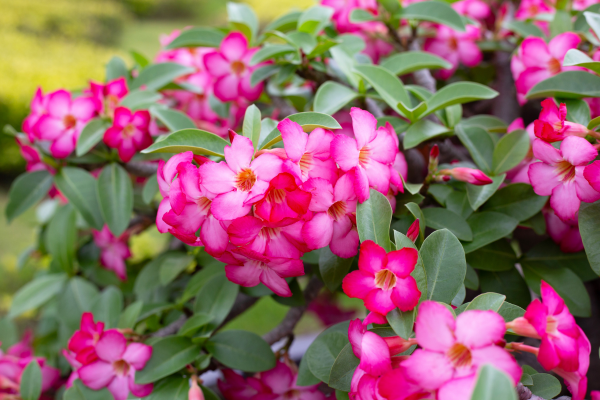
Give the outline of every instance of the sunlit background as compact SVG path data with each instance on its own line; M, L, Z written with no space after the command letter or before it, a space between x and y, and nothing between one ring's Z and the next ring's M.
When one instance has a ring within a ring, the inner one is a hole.
M119 55L132 64L131 51L136 51L152 59L160 47L159 36L180 28L193 25L226 25L226 0L0 0L0 129L8 124L18 128L27 114L30 100L36 88L40 85L45 92L63 87L74 90L84 87L90 79L103 80L105 65L112 56ZM8 310L12 294L36 273L47 265L47 260L35 259L22 263L18 257L32 245L35 238L36 218L43 218L43 212L31 210L8 225L4 216L8 189L12 180L24 170L24 162L12 137L0 134L0 271L0 316ZM269 331L288 310L268 297L260 301L265 303L247 313L242 320L233 322L257 333ZM294 8L305 8L313 4L314 0L247 0L264 23ZM155 230L134 238L132 245L135 262L149 257L167 239ZM304 330L314 329L316 322L310 319L303 322Z

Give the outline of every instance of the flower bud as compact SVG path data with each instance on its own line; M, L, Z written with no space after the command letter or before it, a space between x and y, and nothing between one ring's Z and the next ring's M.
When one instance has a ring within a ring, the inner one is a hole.
M233 143L233 141L235 137L237 134L233 129L229 129L228 132L229 138L231 143Z
M188 394L188 400L204 400L203 392L202 391L197 382L197 379L195 375L189 380L191 381L191 385Z
M439 158L439 148L437 144L434 144L430 151L429 166L429 172L432 173L436 171L438 166Z
M529 321L523 317L519 317L506 324L506 329L511 329L515 333L520 336L522 336L539 339L540 337L538 333L535 328L531 325Z
M453 177L454 179L472 184L478 186L491 184L493 181L486 174L479 170L475 169L462 167L451 169L446 169L439 171L440 174Z
M408 230L407 233L407 237L414 243L419 235L420 227L420 223L419 219L416 219L411 225Z

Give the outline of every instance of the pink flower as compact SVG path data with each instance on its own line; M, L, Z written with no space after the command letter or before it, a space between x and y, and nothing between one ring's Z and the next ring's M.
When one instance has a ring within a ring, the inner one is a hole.
M121 77L104 84L92 81L90 83L89 93L101 104L101 108L99 111L104 113L112 117L119 103L128 93L127 83L124 77Z
M44 95L41 88L38 87L32 100L30 106L30 113L27 117L23 122L22 127L23 132L27 134L29 141L33 143L37 138L37 132L35 129L37 123L42 116L48 112L48 102L50 95Z
M366 201L369 197L369 187L372 187L387 196L390 182L390 171L389 164L393 164L396 153L394 140L386 129L376 129L377 121L373 115L366 111L353 107L350 113L352 118L354 138L343 135L336 135L331 144L331 155L342 171L349 171L353 175L355 191L360 202Z
M460 1L453 3L452 6L456 12L476 20L484 20L491 15L491 10L488 4L481 0L460 0Z
M65 385L66 388L70 388L73 384L75 380L79 379L78 369L83 365L76 358L76 354L70 351L63 349L62 353L65 358L70 365L72 369L72 371Z
M88 121L97 115L100 106L96 99L88 96L83 96L72 100L71 93L61 89L47 95L47 112L39 118L35 127L36 135L38 139L51 142L50 153L57 158L65 158L70 155L75 148L81 131ZM33 100L39 103L44 103L41 99Z
M470 168L462 167L456 167L458 168L440 170L439 174L443 175L450 176L457 180L480 186L485 185L491 184L493 181L486 174L479 170Z
M114 271L117 276L124 281L127 279L125 259L131 257L131 253L127 243L129 235L127 232L123 233L120 237L116 238L105 224L101 231L92 230L95 243L101 250L100 258L100 262L106 269Z
M214 86L214 92L216 97L223 101L230 101L235 100L240 96L245 98L250 101L254 101L258 99L263 89L263 82L260 83L255 86L251 86L250 81L251 75L253 71L264 64L250 65L250 60L258 48L249 49L246 37L241 32L232 32L223 39L218 51L214 51L204 55L204 64L208 72L217 79Z
M366 26L373 25L373 22L361 23L358 24L350 22L350 15L354 9L362 9L368 11L374 15L378 15L378 5L376 0L321 0L321 5L333 8L334 12L332 19L339 33L356 32Z
M304 275L304 269L302 261L297 259L278 257L268 257L249 249L232 247L218 259L222 262L226 263L225 270L227 278L231 281L242 286L249 287L253 287L262 283L278 295L284 297L289 297L293 294L284 278L295 277Z
M418 260L418 251L411 248L405 248L385 254L385 250L372 241L368 240L361 243L358 265L359 269L348 274L344 279L342 285L343 290L349 297L363 299L366 309L385 315L394 308L398 308L402 311L412 310L417 304L421 294L414 278L410 275L414 269Z
M377 386L377 395L387 400L416 400L433 398L434 397L431 391L426 391L417 384L407 378L405 371L401 368L396 368L383 375L379 380Z
M420 231L420 223L419 219L416 219L410 226L407 232L407 237L413 242L415 242L419 235Z
M135 372L143 369L152 354L152 347L139 343L132 343L128 345L124 336L116 330L112 329L104 332L96 345L97 360L81 367L78 371L79 376L83 384L94 390L99 390L105 387L109 390L116 400L126 400L130 392L137 397L143 397L148 395L152 392L153 384L140 385L135 383Z
M565 104L561 103L559 108L556 104L553 99L546 99L541 102L543 108L540 114L540 118L534 121L535 136L547 142L563 141L566 136L574 136L585 137L589 130L584 126L580 124L566 121L567 109Z
M580 42L580 38L577 34L570 32L566 32L556 36L547 44L542 38L536 37L529 37L524 40L511 61L511 67L517 90L518 99L520 104L526 103L525 94L538 83L563 71L574 70L583 70L579 67L561 67L564 57L568 50L576 48Z
M580 232L579 233L578 221L575 219L564 222L550 209L544 209L543 213L546 223L548 233L555 242L560 245L561 252L569 253L582 251L584 248Z
M350 174L346 174L339 178L335 186L321 178L312 178L303 185L303 189L312 194L309 210L314 213L311 220L307 221L302 228L302 236L309 249L318 249L329 245L332 252L342 258L348 258L356 255L359 241L356 225L356 197Z
M251 140L241 135L235 135L231 145L224 148L226 162L204 164L200 168L200 173L203 178L203 184L208 191L217 195L212 204L211 211L217 220L231 220L247 215L253 204L262 199L269 187L269 181L282 172L282 162L277 156L270 154L263 154L252 160L254 150Z
M515 13L515 18L520 20L524 20L534 18L539 14L550 13L554 13L555 10L550 6L543 0L522 0L519 5L519 7Z
M595 4L599 4L597 0L573 0L573 9L578 11L582 11ZM596 399L591 399L594 400Z
M400 367L408 378L426 390L438 391L438 400L461 398L469 398L475 383L477 371L484 364L490 364L508 374L516 386L521 376L521 369L509 353L494 343L502 342L505 331L505 323L500 315L492 311L471 310L463 312L455 320L453 315L444 305L431 301L424 301L419 308L415 328L416 338L421 349L417 349L408 360L402 362ZM456 393L463 393L464 397L456 396Z
M591 391L591 399L594 400L600 400L600 391Z
M26 162L26 171L31 172L33 171L46 170L53 174L55 173L54 169L44 163L41 157L40 152L25 139L22 134L15 138L22 156Z
M304 182L310 178L323 178L333 183L337 178L337 167L330 154L330 145L334 137L333 133L320 128L313 130L310 135L304 132L299 124L288 119L285 119L279 123L277 127L281 132L284 145L284 150L287 157L291 162L293 172Z
M585 178L584 173L585 166L597 156L597 151L587 140L574 136L568 136L562 141L560 151L551 145L539 139L534 140L533 149L535 157L542 161L531 164L529 168L529 177L535 193L541 196L551 196L550 205L561 220L566 221L574 219L580 206L580 201L593 202L600 199L600 193L593 189Z
M269 188L266 192L264 198L255 204L255 214L261 218L272 223L276 223L288 219L297 220L306 214L311 200L311 194L301 189L292 175L288 173L281 173L272 179L269 184Z
M113 125L104 133L104 143L109 147L118 149L119 156L123 162L127 162L131 160L137 151L143 150L152 144L152 138L149 133L150 115L147 110L140 110L133 112L127 108L123 107L115 108Z
M475 42L481 38L481 32L479 27L472 25L466 25L466 32L459 32L443 25L439 25L435 37L427 39L424 44L424 50L437 55L443 58L453 65L450 69L438 71L438 76L442 79L449 79L454 73L458 67L459 63L461 63L468 67L475 67L480 63L483 57L482 52Z
M104 323L100 321L95 324L92 313L86 312L82 314L80 326L80 330L76 331L69 340L68 349L75 354L75 359L80 363L85 365L97 359L95 347L104 331Z
M182 163L191 163L193 159L193 153L190 151L185 152L174 155L165 163L163 160L159 160L157 175L157 179L160 193L164 197L169 197L171 186L178 173L178 166ZM181 196L185 195L179 190L176 195Z

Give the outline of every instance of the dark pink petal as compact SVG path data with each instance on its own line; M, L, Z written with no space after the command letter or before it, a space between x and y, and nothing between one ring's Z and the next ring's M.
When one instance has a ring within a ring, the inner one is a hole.
M299 124L288 119L285 119L279 123L277 127L281 133L285 151L288 157L295 162L299 162L301 158L305 153L308 139L308 135L304 132Z
M50 147L50 151L53 157L58 158L65 158L69 156L75 149L76 145L73 135L69 132L64 134L60 137L54 141Z
M331 156L343 171L347 171L358 165L359 151L356 140L343 135L336 135L331 144Z
M268 267L274 271L280 276L284 278L295 277L300 276L304 274L304 268L303 263L300 259L282 258L272 258L272 260L268 263Z
M408 360L404 361L400 367L406 376L426 390L436 390L453 377L454 369L448 358L443 354L421 349L417 349Z
M576 166L585 165L596 158L598 154L598 152L593 145L583 138L575 136L567 136L561 144L561 151L563 158L571 164Z
M112 148L117 148L120 146L123 139L122 134L122 128L113 126L107 129L104 134L103 139L104 143L108 146Z
M446 307L433 301L424 301L419 307L415 328L416 337L420 346L427 350L442 352L447 351L455 342L454 332L455 326L455 322L454 317Z
M491 311L471 310L464 312L457 317L455 330L456 340L466 346L472 349L479 348L492 345L502 339L506 330L504 319L498 313Z
M381 270L387 268L387 258L385 249L370 240L367 240L361 243L358 266L360 270L374 275Z
M547 320L548 312L546 306L538 299L534 299L527 308L524 318L533 326L536 331L541 337L545 336L546 332Z
M333 231L333 222L326 212L319 213L316 213L311 220L305 223L302 229L302 236L306 243L310 249L318 249L327 246L331 242Z
M129 389L134 396L141 398L148 396L152 393L153 387L153 383L147 384L135 384L135 374L129 374Z
M217 79L214 85L214 93L217 98L222 101L225 102L237 100L239 96L239 87L240 79L237 75L231 74L229 75L225 75Z
M96 361L90 364L85 365L78 370L79 377L84 384L86 386L94 390L99 390L107 386L112 381L115 376L115 372L111 363L100 361Z
M278 361L275 368L261 373L260 376L260 380L276 394L284 394L291 388L294 383L294 379L295 375L290 368L285 363Z
M245 36L240 32L232 32L224 38L220 46L220 50L223 55L227 60L231 61L240 60L244 55L248 48L248 42Z
M369 185L369 178L365 170L362 167L358 166L348 172L345 176L351 177L353 182L354 187L354 191L359 202L363 202L370 198ZM387 172L389 176L389 168Z
M364 326L362 322L358 318L350 321L348 332L348 337L354 354L359 358L361 358L362 350L362 340L366 331L366 326Z
M414 278L410 276L403 278L398 278L395 286L393 289L391 298L394 305L404 312L412 310L416 307L421 296L421 293Z
M360 361L359 368L363 369L369 374L375 376L381 375L391 370L391 361L389 348L384 339L375 333L368 331L364 334L362 341L361 359Z
M122 127L120 128L124 127L131 122L132 116L132 111L125 107L119 107L115 109L113 122L113 126Z
M593 188L588 181L584 176L584 172L587 167L579 166L575 168L576 172L575 181L577 195L580 200L585 202L592 203L600 199L600 193Z
M374 289L369 292L364 300L365 307L369 310L376 312L380 314L385 315L396 307L391 298L393 291L391 290Z
M225 265L225 272L227 277L231 282L247 287L252 287L257 285L260 283L260 279L261 270L256 266L252 264L248 263L249 264L241 266L233 265Z
M311 178L302 185L302 189L312 194L309 210L316 212L320 212L327 211L331 205L335 202L334 197L332 183L322 178ZM600 163L599 161L598 170L598 176L599 188L600 186Z
M113 362L121 359L126 349L126 340L123 334L114 329L112 329L104 332L96 345L96 353L101 360L108 362Z
M411 248L402 248L402 249L388 253L387 256L388 259L386 268L393 272L397 277L404 278L408 277L413 271L418 260L418 250Z
M202 193L199 186L200 180L200 175L198 167L194 166L190 161L185 163L181 163L177 166L177 170L179 174L179 179L181 188L185 194L189 197L193 199L198 199L202 197Z
M123 162L127 162L131 160L137 151L132 139L128 138L123 140L118 148L118 153L120 158Z
M234 220L233 220L227 229L228 234L232 243L237 246L243 246L255 239L264 225L263 221L253 216L245 216Z
M550 204L556 215L564 221L572 220L575 218L580 206L581 201L578 199L575 182L568 182L557 186L552 190L552 194L550 200Z
M600 161L596 161L585 167L583 175L588 182L592 187L592 188L596 190L600 190Z
M253 102L259 99L264 87L263 82L260 82L253 86L251 84L251 74L248 73L240 79L239 84L239 94L248 100L248 101Z
M209 74L215 77L220 77L231 74L231 69L229 61L226 60L221 53L215 51L204 55L203 60L205 67Z
M282 297L291 297L292 293L286 281L281 277L277 273L271 269L268 268L263 270L260 276L260 281L266 286L270 289L276 294Z
M357 145L357 150L362 148L374 139L376 133L377 119L369 112L356 107L352 107L350 112L354 134Z
M342 285L344 293L350 297L353 298L365 299L370 291L376 288L375 283L374 276L362 271L359 270L350 272L343 280Z
M203 223L201 228L200 237L208 253L212 255L219 255L223 253L227 246L229 239L227 232L222 226L220 222L213 215L209 215Z
M331 251L338 256L344 258L349 258L354 256L358 253L359 237L356 227L352 222L348 216L333 222L333 232L330 247Z

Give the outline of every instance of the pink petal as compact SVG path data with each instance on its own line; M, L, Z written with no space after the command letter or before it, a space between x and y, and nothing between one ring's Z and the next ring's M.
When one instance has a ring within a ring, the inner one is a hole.
M598 152L593 145L583 138L575 136L567 136L561 144L561 151L563 158L571 164L577 166L586 164L593 160L598 156Z
M278 258L274 257L268 264L268 267L274 271L280 276L284 278L295 277L300 276L304 274L304 268L303 263L300 259L282 258Z
M550 52L553 57L560 61L562 61L564 57L568 50L572 49L576 49L581 41L580 37L576 34L572 32L565 32L554 37L550 42L548 46Z
M349 258L355 256L358 252L359 236L356 228L348 216L347 216L339 220L333 222L333 232L330 247L331 251L338 256L344 258Z
M426 390L436 390L446 382L453 377L454 369L448 358L443 354L421 349L417 349L408 360L402 362L400 367L404 372L406 376Z
M219 255L223 253L227 247L229 239L227 232L222 226L220 222L213 215L209 215L203 223L201 228L200 237L208 253L212 255Z
M171 210L170 199L167 197L160 202L157 213L156 222L157 227L158 231L162 233L167 233L171 227L165 222L164 223L163 217Z
M301 158L305 153L308 139L308 135L304 132L299 124L288 119L285 119L278 124L277 128L281 132L285 150L288 157L295 162L299 162Z
M461 40L458 45L458 51L459 57L461 61L465 66L470 67L474 67L480 64L483 58L483 54L479 48L474 42L466 40Z
M248 48L248 42L245 36L240 32L232 32L225 37L221 43L220 48L221 52L227 60L232 61L239 60L243 57L246 52Z
M581 203L577 195L575 182L568 182L559 185L554 188L550 199L550 205L560 219L561 218L564 222L575 218Z
M358 266L360 270L373 275L383 269L387 268L387 258L385 250L374 242L370 240L367 240L361 243Z
M342 285L344 293L350 297L353 298L365 299L370 291L376 288L374 280L374 276L362 271L359 270L350 272L343 280Z
M548 46L542 38L534 37L528 37L523 41L521 45L522 53L522 61L526 67L539 67L546 64L550 61L551 57L549 51Z
M77 119L85 122L89 120L95 116L101 107L97 100L91 97L80 97L73 100L71 107L71 114Z
M225 265L225 272L227 277L231 282L247 287L252 287L257 285L261 282L259 280L261 272L260 268L252 264L247 264L242 266L232 265Z
M393 290L391 298L394 305L404 312L412 310L416 307L421 296L421 292L418 288L416 281L413 277L409 276L406 279L398 278L395 286Z
M455 324L454 317L446 307L433 301L424 301L419 307L415 328L416 337L420 346L427 350L444 352L452 346L455 342L454 334Z
M50 147L50 151L53 156L57 158L66 158L75 150L76 144L74 135L72 131L66 132L60 137L54 141Z
M520 74L515 83L518 92L524 95L532 88L538 83L552 76L549 70L538 66L539 67L534 67L528 68Z
M504 320L500 315L492 311L472 310L464 312L457 317L455 332L456 340L466 346L472 349L492 345L503 338L506 329Z
M555 187L561 184L561 183L557 175L555 167L541 162L531 163L528 172L528 176L535 193L541 196L547 196L551 194Z
M356 212L356 204L355 204L357 197L355 191L355 185L354 176L348 173L341 176L338 180L335 185L334 192L334 201L345 201L349 212ZM354 208L348 207L352 201L354 201Z
M271 269L267 268L268 269L263 269L260 275L260 281L266 286L270 289L276 294L282 297L291 297L292 293L286 281L281 277L277 273Z
M600 190L600 161L596 161L585 167L583 175L590 185L596 190Z
M310 249L318 249L327 246L331 240L333 232L333 220L324 212L315 214L311 220L305 223L302 229L302 236Z
M369 154L370 158L384 164L392 164L398 151L398 147L390 133L386 129L382 127L376 133L372 141L368 142Z
M368 374L376 376L381 375L390 370L391 370L391 361L389 348L384 339L375 333L368 331L363 335L362 343L361 358L359 368L365 370Z
M248 193L240 190L236 190L218 195L213 201L211 207L211 212L218 220L225 221L233 220L247 215L251 208L251 205L244 205L245 200L248 198Z
M68 91L61 89L49 94L48 102L48 106L47 110L50 115L57 118L62 118L67 115L71 112L71 95Z
M263 82L259 82L254 86L251 85L251 75L252 74L248 73L240 79L239 84L239 89L240 95L247 99L248 101L253 102L259 99L264 87Z
M393 291L391 290L384 290L376 288L369 292L364 300L365 307L369 310L376 312L380 314L385 315L396 307L391 298Z
M249 168L254 152L254 148L252 142L249 138L240 135L236 135L233 139L231 146L226 146L224 150L225 159L228 165L234 173L239 173L244 169Z
M276 394L284 394L292 387L295 375L290 368L285 363L278 361L275 368L261 373L260 376L260 380Z
M278 157L272 154L262 154L254 159L250 165L250 167L254 172L259 180L266 181L270 181L278 175L283 172L283 165L282 160ZM268 188L268 182L267 184L265 190Z
M200 176L199 169L190 162L178 164L177 170L179 174L179 181L182 189L186 195L193 199L198 199L203 197L199 185L200 180Z
M587 167L579 166L575 168L576 170L575 182L577 195L580 200L585 202L592 203L600 199L600 193L593 188L588 181L584 176L584 172Z
M358 165L359 150L358 149L356 140L343 135L336 135L331 144L331 156L343 171L347 171Z
M199 167L200 175L202 178L202 185L209 191L213 193L218 194L229 192L233 190L235 186L235 180L236 174L231 169L226 162L220 162L218 163L208 163L204 164Z
M216 81L214 85L214 93L216 97L220 100L224 102L237 100L239 96L239 88L240 78L234 74L230 74L219 77Z
M442 386L440 388L438 392L437 400L457 400L470 399L474 388L476 383L476 375L473 375L462 378L454 379L450 380Z
M387 254L388 259L386 268L393 272L397 277L405 278L411 274L414 269L416 264L418 260L418 250L411 248L402 248L401 250L393 251Z
M143 384L143 385L135 383L135 374L129 374L129 389L133 395L139 398L142 398L150 395L153 389L153 383L147 384Z
M309 210L316 212L320 212L327 211L331 205L335 202L332 183L322 178L311 178L303 184L302 189L312 194ZM600 172L598 173L599 179L599 188L600 186ZM600 171L600 169L600 165L597 166Z
M134 343L129 344L126 349L121 358L126 361L137 370L142 370L145 366L147 362L151 357L152 353L152 347L141 343Z
M123 334L114 329L112 329L104 332L96 345L96 353L101 360L109 362L113 362L121 359L126 349L127 342Z
M85 365L78 370L79 377L86 387L87 386L94 390L99 390L107 386L112 381L115 376L115 372L111 363L100 361L96 361L90 364Z
M354 354L359 358L361 358L362 350L362 341L366 328L361 321L357 318L358 319L351 320L349 326L348 333L348 337L352 347Z
M120 158L123 162L127 162L131 160L137 151L137 150L132 140L133 139L127 139L123 140L118 148L118 153Z
M366 172L362 167L358 166L348 172L345 176L351 177L354 185L354 190L357 198L359 202L363 202L367 200L370 196L369 187L370 182ZM387 172L389 174L389 168Z
M114 379L110 383L107 388L113 396L115 400L127 400L129 393L129 377L126 375L122 376L116 375Z
M227 230L229 236L232 243L237 246L243 246L254 240L264 225L262 220L252 216L243 216L245 217L238 218L232 221Z
M362 148L374 138L376 133L377 120L372 114L359 108L353 107L350 112L354 134L355 135L358 150Z
M58 118L54 118L49 115L44 115L39 118L36 128L39 134L40 139L45 140L53 140L60 136L65 131L65 127L63 121Z
M222 54L217 52L210 52L212 53L205 54L203 58L204 65L209 74L215 77L221 77L230 74L231 72L230 62L224 58Z
M555 148L550 144L540 139L535 139L532 145L532 149L535 157L540 160L550 165L554 165L562 161L564 155L561 155L561 152Z
M308 137L306 148L306 152L310 153L315 157L321 160L327 160L330 156L330 145L334 138L334 134L330 131L321 128L317 128L312 131Z
M113 126L121 127L122 128L124 127L131 122L132 116L132 111L125 107L119 107L115 109L113 121Z
M490 364L496 368L508 374L512 378L514 385L517 385L522 375L522 371L513 356L499 346L492 345L484 348L471 350L472 360L472 365L476 368L484 365L485 364Z

